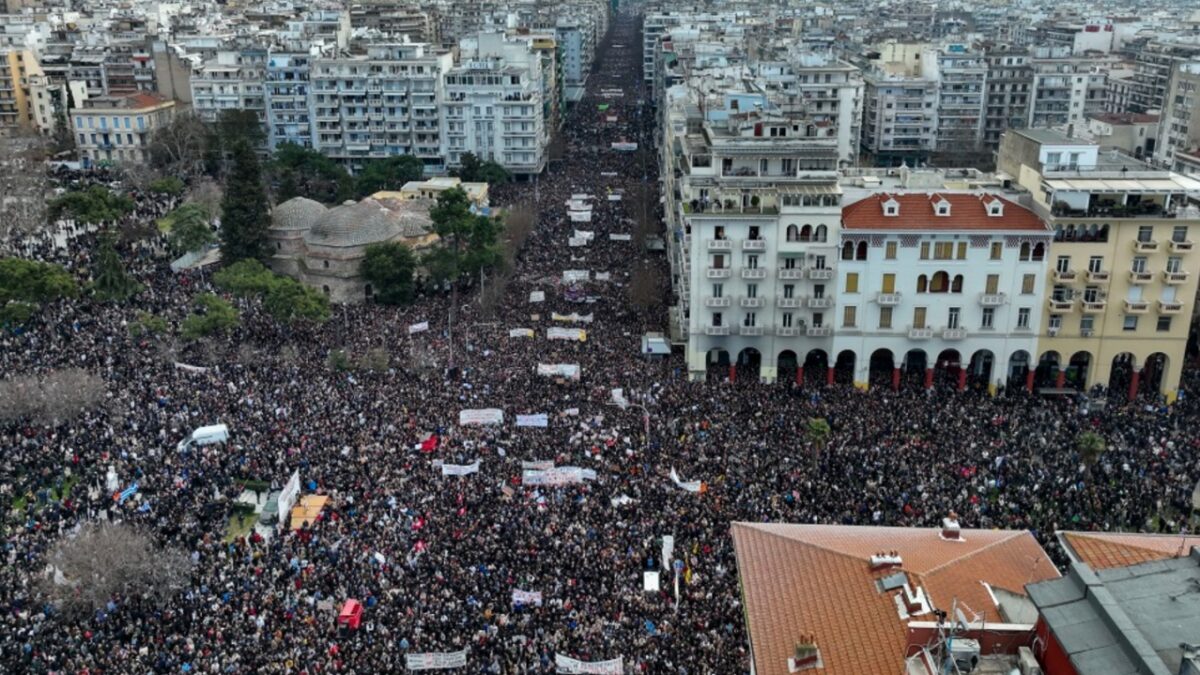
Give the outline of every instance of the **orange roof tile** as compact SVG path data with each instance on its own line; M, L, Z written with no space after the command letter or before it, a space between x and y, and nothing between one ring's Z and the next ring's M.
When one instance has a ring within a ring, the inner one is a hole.
M1048 226L1033 212L1007 199L994 195L935 193L909 193L905 194L876 194L844 207L842 211L842 224L845 229L933 231L1026 231L1049 232ZM884 216L884 203L894 199L899 205L899 215ZM943 200L948 201L951 207L950 216L936 216L935 205ZM993 200L1003 203L1003 215L989 216L986 209Z
M938 529L746 523L734 522L732 529L755 668L758 675L787 675L787 662L801 636L814 634L824 665L824 675L857 675L901 672L906 650L906 624L899 615L891 593L879 593L874 580L901 570L924 589L935 607L947 610L955 599L986 618L997 619L999 615L983 582L1021 593L1026 583L1059 577L1058 570L1027 531L962 530L962 542L943 541ZM902 568L876 572L869 570L870 556L881 551L897 550L903 561ZM918 620L936 620L931 614Z
M1200 536L1165 535L1142 533L1058 532L1058 539L1073 558L1088 565L1095 570L1125 567L1137 564L1186 556L1194 546L1200 546Z

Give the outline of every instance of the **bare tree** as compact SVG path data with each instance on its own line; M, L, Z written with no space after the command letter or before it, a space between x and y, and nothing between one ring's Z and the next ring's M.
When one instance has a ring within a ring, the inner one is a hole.
M106 390L102 379L77 367L51 373L40 379L34 376L18 376L0 381L0 421L9 422L25 419L41 424L55 424L70 420L105 400Z
M187 582L192 563L184 552L159 546L145 533L128 525L109 523L85 523L77 533L67 535L57 541L48 554L46 575L38 584L39 595L69 614L86 614L103 607L111 600L140 596L147 599L162 601L181 589Z
M168 172L172 175L189 176L197 174L203 169L206 137L209 132L203 121L194 114L177 115L169 124L156 130L152 138L149 148L151 163L155 168Z
M46 140L35 134L18 132L13 136L1 139L0 152L0 231L31 233L44 228L48 223L47 203L52 195L53 188L47 172L45 160L48 150Z
M215 181L209 178L203 178L196 181L188 191L186 197L186 202L196 204L208 214L211 219L220 214L223 191L220 185Z

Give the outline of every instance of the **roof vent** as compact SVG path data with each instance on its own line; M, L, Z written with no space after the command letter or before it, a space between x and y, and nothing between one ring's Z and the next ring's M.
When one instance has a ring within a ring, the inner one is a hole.
M902 566L902 560L897 551L891 551L889 552L879 552L871 556L870 561L870 570L877 571Z
M933 610L932 605L922 586L916 586L906 583L901 590L893 597L899 615L902 620L931 613Z
M963 541L961 534L961 530L956 512L951 511L947 517L942 520L941 539L949 541Z
M815 641L815 636L808 636L795 645L794 657L788 659L788 669L790 673L794 673L812 669L823 668L824 666L819 649Z

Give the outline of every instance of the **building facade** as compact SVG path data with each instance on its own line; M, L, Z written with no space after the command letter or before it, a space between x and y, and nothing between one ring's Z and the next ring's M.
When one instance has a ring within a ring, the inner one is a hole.
M169 124L176 112L176 103L151 94L142 93L118 97L101 96L87 99L83 107L73 108L70 113L80 159L85 166L115 163L144 163L148 158L148 148L155 130Z

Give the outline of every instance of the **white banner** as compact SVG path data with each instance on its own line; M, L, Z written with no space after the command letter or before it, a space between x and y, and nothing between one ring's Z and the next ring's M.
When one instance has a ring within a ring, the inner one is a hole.
M543 471L554 468L554 460L536 460L532 461L522 461L522 470Z
M442 476L463 476L479 472L480 466L480 460L477 460L471 464L467 465L446 464L442 463L441 468Z
M555 657L556 673L570 675L623 675L623 657L605 661L587 662L581 661L556 653Z
M534 337L535 333L532 329L522 328L517 328L509 330L509 337Z
M571 200L583 200L592 199L592 195L585 193L573 193L571 196Z
M570 237L568 240L568 246L573 248L586 246L590 240L586 238L574 237Z
M551 340L587 341L586 331L581 329L552 327L547 329L547 338Z
M595 281L607 281L611 280L611 272L598 272L595 276Z
M180 362L174 362L174 367L190 372L203 373L208 372L211 368L191 365Z
M445 669L465 667L467 651L465 649L458 652L428 653L405 654L405 669L412 671Z
M630 152L638 150L638 144L631 142L611 142L611 149L624 152Z
M590 278L590 270L565 270L562 275L562 282L568 284L582 281L587 282Z
M629 406L629 402L624 396L622 388L615 388L611 390L611 399L613 403L623 410L627 409Z
M472 425L499 424L503 423L503 411L499 409L463 409L459 415L459 424L463 426Z
M545 301L545 295L544 291L532 291L529 298L529 302L534 303L540 303Z
M574 237L579 238L588 239L589 241L593 239L595 235L594 231L587 231L575 229L574 232Z
M594 314L581 315L574 312L568 315L563 315L552 311L551 319L557 321L578 322L589 323L593 322Z
M673 553L675 545L675 540L673 535L664 535L663 538L661 554L661 565L665 571L670 571L673 558Z
M606 116L606 121L610 123L614 123L618 120L617 116L613 115L608 115L610 116Z
M622 194L609 194L606 199L611 202L618 202L622 200Z
M411 335L417 333L424 332L429 330L429 325L428 321L424 321L419 323L410 325L408 328L408 333Z
M545 413L538 414L516 415L516 427L539 427L543 428L548 427L548 415Z
M677 486L687 491L695 493L701 492L700 491L702 483L698 480L688 481L684 481L680 479L675 469L671 468L671 479Z
M660 589L660 573L656 571L651 572L644 572L643 591L646 592L658 592Z
M632 239L631 234L609 234L609 241L631 241Z
M533 592L517 589L513 589L512 594L512 603L515 605L533 605L541 607L543 600L541 591Z
M544 470L522 470L522 484L527 485L539 485L552 486L581 483L587 480L596 480L596 474L594 470L577 467L557 467Z
M571 211L569 214L571 222L591 222L591 217L592 213L589 209L588 211Z
M572 380L579 380L581 375L581 367L577 364L537 364L537 374L541 376L556 377L563 377Z
M609 171L605 172L601 172L600 176L609 177L614 177L619 175L618 172L614 172Z
M279 494L277 502L278 506L278 518L280 526L284 526L290 515L291 510L298 498L300 490L300 479L298 470L295 470Z
M610 502L614 508L629 504L636 503L636 501L627 495L623 494L612 498L611 497Z

